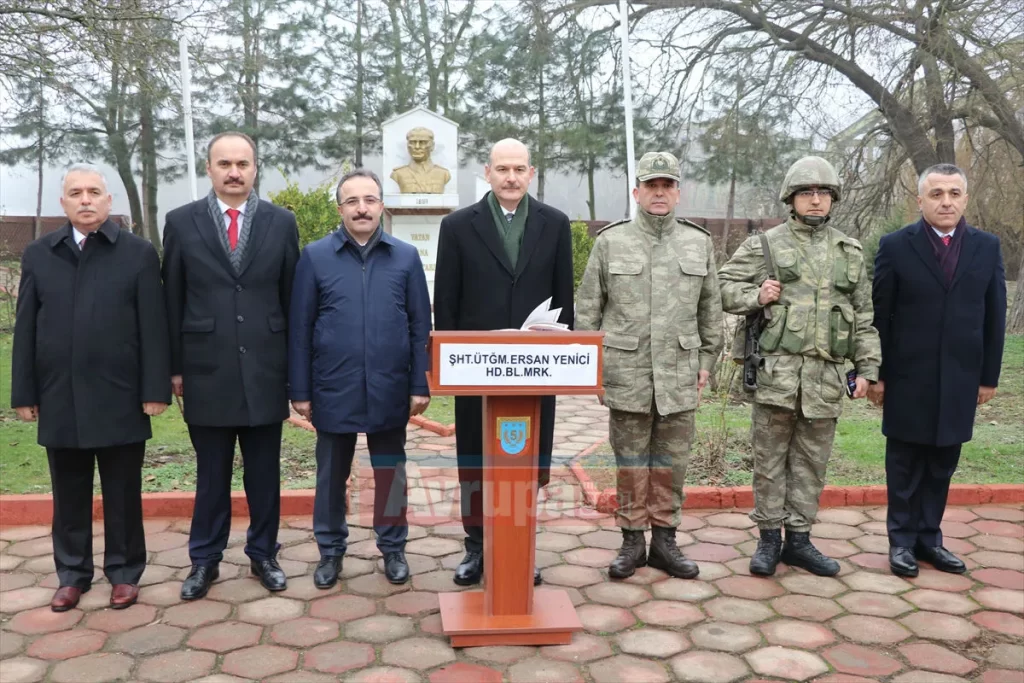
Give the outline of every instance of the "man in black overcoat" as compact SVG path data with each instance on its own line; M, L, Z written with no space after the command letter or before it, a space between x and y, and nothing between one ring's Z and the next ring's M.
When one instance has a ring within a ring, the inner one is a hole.
M492 189L480 202L447 215L441 222L434 285L434 313L436 330L487 330L519 328L532 310L551 297L551 308L561 307L559 321L572 326L574 318L572 240L568 216L526 194L534 173L525 144L507 138L494 144L484 173ZM482 459L483 439L482 401L480 397L456 397L455 402L456 447L461 493L461 514L466 536L466 555L454 574L455 584L464 585L479 583L483 572ZM555 397L542 397L539 439L539 482L543 486L549 478L555 413ZM535 583L540 583L540 573L535 569Z
M196 495L188 549L193 568L181 588L182 599L191 600L205 596L218 571L230 530L232 468L236 442L240 446L244 467L243 480L250 518L245 548L252 572L269 591L285 590L287 578L276 560L280 509L280 457L282 422L288 418L286 329L293 277L299 253L296 219L291 212L259 199L253 188L256 175L256 144L243 133L231 132L215 135L208 148L207 172L214 186L207 197L169 212L165 223L163 277L169 320L173 392L183 398L185 419L197 457Z
M944 547L940 528L951 478L957 466L963 443L971 440L976 408L994 397L1002 360L1006 306L1006 287L999 238L968 225L962 216L968 200L966 175L954 165L942 164L928 168L920 175L918 201L922 219L882 238L876 255L873 290L874 322L883 345L880 381L869 389L869 398L878 405L884 405L882 430L885 436L888 497L887 527L890 545L889 561L892 572L901 576L918 576L918 560L925 560L941 571L961 573L967 569L962 561Z
M50 603L52 611L61 612L74 608L93 581L92 516L94 463L98 463L104 515L104 573L112 586L110 606L120 610L135 603L147 559L142 513L141 474L146 442L152 435L149 417L159 415L171 401L168 338L157 251L151 243L128 232L109 219L112 198L101 170L86 164L70 165L62 184L61 204L70 222L33 242L23 252L14 336L11 403L22 420L38 422L38 443L46 448L53 494L52 542L59 587Z

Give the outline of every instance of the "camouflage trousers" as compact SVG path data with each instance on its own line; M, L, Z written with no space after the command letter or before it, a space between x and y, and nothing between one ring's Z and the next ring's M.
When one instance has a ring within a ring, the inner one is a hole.
M617 523L622 529L643 530L649 525L675 528L681 523L681 510L684 497L683 489L690 448L694 436L695 411L686 411L664 416L658 415L656 408L652 406L652 414L611 410L609 424L610 442L615 455L617 468Z
M762 529L776 529L782 526L797 532L809 532L816 517L820 495L824 485L827 463L831 455L837 420L833 418L809 419L801 416L799 402L796 411L758 403L754 404L752 412L752 445L754 454L753 487L755 506L750 518Z

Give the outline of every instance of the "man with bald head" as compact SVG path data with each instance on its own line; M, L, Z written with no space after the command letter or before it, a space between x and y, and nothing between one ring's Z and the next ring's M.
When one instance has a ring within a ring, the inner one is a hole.
M571 326L574 320L572 242L569 221L565 214L532 198L527 191L534 174L527 147L519 140L505 139L494 144L484 174L492 189L478 203L449 214L441 221L434 287L435 328L439 330L490 330L520 327L533 309L551 297L551 308L561 308L560 321ZM461 492L462 520L466 533L466 554L453 579L457 585L479 584L483 571L482 457L483 441L482 400L478 397L456 397L455 404L457 454ZM555 411L554 396L542 398L539 446L539 481L542 486L548 481L551 460ZM540 572L535 570L535 584L540 584Z
M112 198L101 170L88 164L73 164L65 174L60 202L69 220L63 227L30 243L23 254L14 336L11 403L21 420L38 423L37 441L47 450L53 496L52 541L59 586L51 601L51 609L57 613L73 609L93 582L92 512L94 468L98 462L103 499L105 548L103 572L111 585L110 607L123 610L136 602L146 557L141 500L141 474L146 441L152 436L150 418L163 412L171 398L168 336L161 289L159 257L153 245L109 220Z

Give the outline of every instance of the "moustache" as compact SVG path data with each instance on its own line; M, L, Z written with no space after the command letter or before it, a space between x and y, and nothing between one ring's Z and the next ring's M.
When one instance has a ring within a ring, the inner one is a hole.
M358 214L354 216L353 220L372 220L372 217L368 214L362 213L364 214Z

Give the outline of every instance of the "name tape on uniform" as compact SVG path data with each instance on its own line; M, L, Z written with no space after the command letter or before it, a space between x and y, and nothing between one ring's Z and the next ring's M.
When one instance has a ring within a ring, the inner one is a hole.
M445 343L440 345L440 384L451 386L593 386L598 383L598 345L492 344Z

